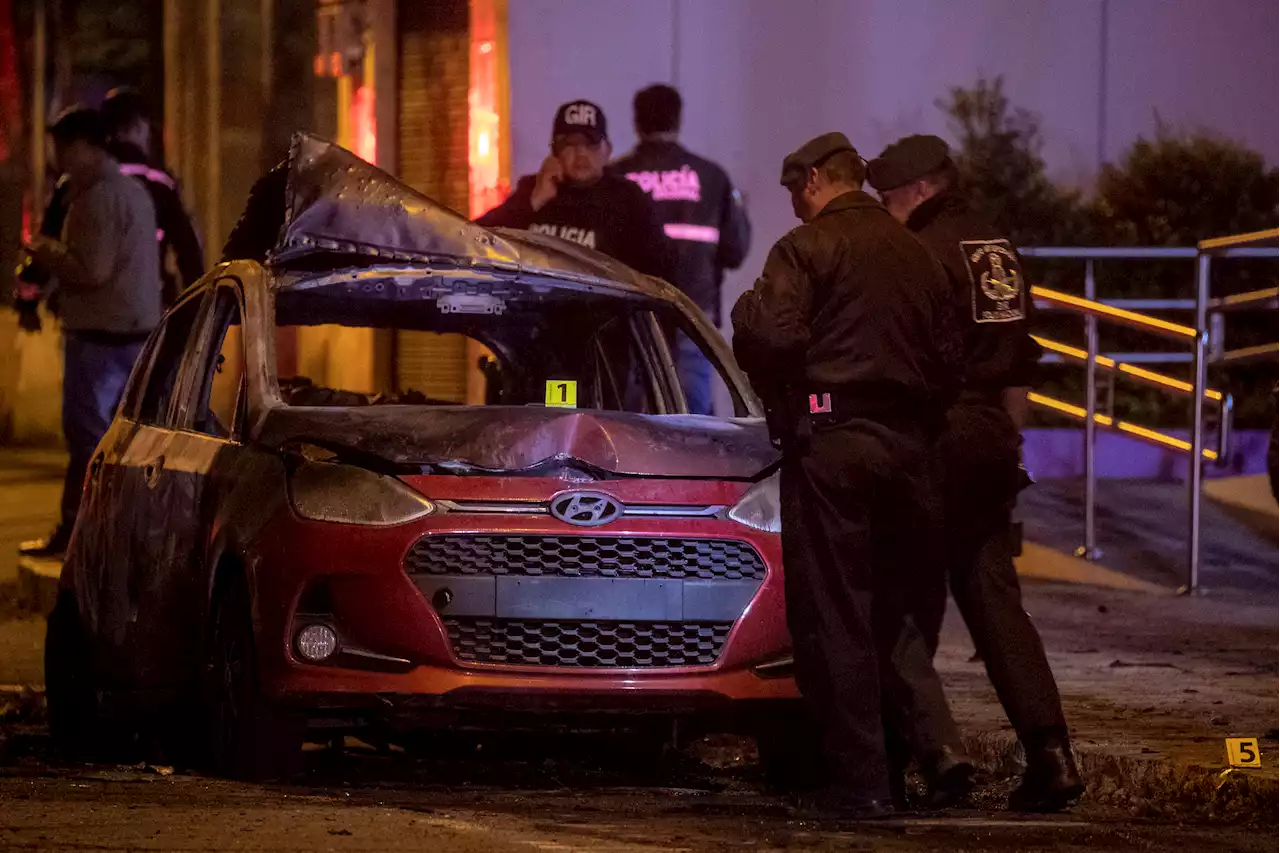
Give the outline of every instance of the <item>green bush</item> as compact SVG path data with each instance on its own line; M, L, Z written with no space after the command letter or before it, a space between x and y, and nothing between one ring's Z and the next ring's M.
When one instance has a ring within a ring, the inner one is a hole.
M1176 133L1161 124L1153 140L1138 138L1117 164L1105 164L1091 197L1058 187L1045 175L1038 116L1011 105L998 78L980 78L972 88L956 87L937 105L947 113L956 138L955 158L965 187L975 206L1020 245L1132 245L1193 246L1202 239L1277 227L1278 174L1260 155L1237 143L1204 132ZM1152 262L1116 261L1096 264L1099 297L1191 298L1194 294L1194 265L1188 260ZM1264 363L1211 372L1210 383L1234 393L1239 427L1267 427L1270 422L1270 390L1276 378L1276 364ZM1121 379L1116 385L1115 414L1143 423L1169 427L1187 426L1188 402ZM1212 295L1219 296L1276 285L1276 262L1224 260L1214 263ZM1226 346L1232 348L1276 340L1275 313L1228 315ZM1028 270L1037 283L1082 293L1083 262L1031 261ZM1172 347L1144 332L1102 324L1099 347L1104 351L1151 351ZM1082 368L1068 365L1045 369L1044 393L1077 401L1082 400ZM1083 347L1082 322L1062 315L1043 315L1036 327L1047 336ZM1190 378L1187 365L1171 365L1160 371ZM1058 417L1037 412L1036 423L1062 424ZM1167 316L1185 324L1190 318L1184 313Z
M1024 109L1012 108L1003 89L1003 78L980 78L974 88L955 87L936 105L947 113L958 143L954 158L966 190L976 208L1019 245L1073 245L1092 236L1088 215L1077 192L1061 189L1046 177L1038 115Z

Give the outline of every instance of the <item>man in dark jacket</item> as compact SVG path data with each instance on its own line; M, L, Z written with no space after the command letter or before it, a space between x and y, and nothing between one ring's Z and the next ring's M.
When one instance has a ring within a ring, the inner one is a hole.
M952 799L972 786L972 765L957 753L959 737L922 634L910 614L912 599L923 587L942 583L931 546L937 504L931 480L931 448L951 397L954 345L948 342L946 278L936 260L872 198L861 191L865 165L843 134L831 133L810 141L783 161L782 184L790 190L795 213L804 223L774 244L760 278L733 308L734 350L757 390L772 406L771 429L784 448L781 495L788 623L793 641L797 682L821 727L834 778L823 804L843 814L878 814L887 809L893 783L886 748L886 724L911 743L936 794ZM943 733L931 744L918 736Z
M119 163L121 173L138 178L147 189L155 207L165 306L170 305L185 288L200 278L204 271L203 250L180 196L175 177L151 159L151 123L147 106L138 91L127 88L117 88L108 93L101 110L108 136L109 150ZM170 269L169 258L171 253L176 271Z
M518 228L562 238L604 253L642 273L670 280L672 276L672 249L659 224L652 202L640 188L624 178L605 172L612 150L609 142L605 115L599 106L587 101L573 101L558 108L554 122L550 154L536 175L522 177L506 202L476 219L483 226Z
M674 242L675 264L672 281L701 308L714 324L720 323L720 293L725 269L736 269L744 261L750 245L750 224L740 195L721 166L691 153L677 142L683 104L675 88L656 84L638 92L634 99L634 123L639 142L636 149L613 163L610 170L636 183L652 198L666 236ZM691 412L698 414L712 413L711 364L687 336L681 335L678 344L678 367Z
M1019 435L1029 386L1033 383L1040 350L1028 331L1033 301L1014 246L995 228L973 212L957 186L958 174L945 142L938 137L916 135L895 142L870 164L870 182L881 194L886 208L928 246L946 269L964 343L963 392L947 414L947 426L940 442L949 575L952 592L998 695L1024 747L1028 766L1022 785L1012 794L1011 805L1020 810L1057 811L1085 790L1073 759L1058 690L1037 631L1023 607L1013 562L1012 509L1022 482ZM941 598L922 619L927 638L935 648L946 600Z

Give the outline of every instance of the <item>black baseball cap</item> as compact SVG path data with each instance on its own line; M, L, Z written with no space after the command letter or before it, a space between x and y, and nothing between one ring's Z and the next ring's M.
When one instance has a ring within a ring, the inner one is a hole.
M852 152L856 157L857 151L843 133L831 132L812 139L786 157L782 166L781 185L789 188L796 182L805 180L809 171L836 154L843 152Z
M49 126L48 130L58 144L66 144L82 139L98 147L104 147L106 138L105 126L99 111L90 107L78 104L70 107L61 112Z
M950 152L947 143L939 137L932 135L910 135L888 146L868 167L868 182L875 189L882 192L892 190L918 180L943 168L950 160Z
M138 122L146 122L150 120L150 111L141 93L132 87L125 86L112 89L107 95L102 103L101 114L108 131L114 134Z
M589 101L578 100L564 104L557 110L553 128L553 137L577 133L585 135L597 142L608 138L605 114L599 106Z

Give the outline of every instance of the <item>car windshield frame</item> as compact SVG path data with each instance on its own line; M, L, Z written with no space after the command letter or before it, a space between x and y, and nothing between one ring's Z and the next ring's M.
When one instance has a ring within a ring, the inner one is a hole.
M653 343L640 354L660 387L654 389L656 414L687 414L687 407L672 355L657 316L661 315L698 344L728 389L734 413L737 418L759 418L761 408L722 337L682 292L657 279L646 280L643 287L630 283L577 275L558 276L528 271L506 271L457 265L383 264L269 272L265 330L272 341L278 328L276 306L278 297L322 289L336 289L352 300L434 303L447 294L466 294L481 301L489 294L501 299L524 290L543 295L555 291L575 292L635 304L630 322L646 321L651 327L636 339ZM286 406L273 357L268 365L269 394ZM474 307L469 313L484 314L482 307Z

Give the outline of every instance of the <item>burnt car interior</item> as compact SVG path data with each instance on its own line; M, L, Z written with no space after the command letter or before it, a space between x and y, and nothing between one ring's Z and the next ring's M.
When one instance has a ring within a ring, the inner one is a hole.
M484 380L485 405L546 406L549 383L565 383L575 389L577 408L649 414L670 414L684 411L682 391L670 367L669 337L676 333L678 318L667 303L639 294L564 286L564 282L484 284L430 279L410 288L393 280L279 289L275 295L277 329L324 326L461 336L482 345L485 353L477 365ZM397 387L393 376L375 390L326 387L305 376L289 376L281 364L278 368L281 396L290 406L459 405L464 400L432 398L418 389Z

